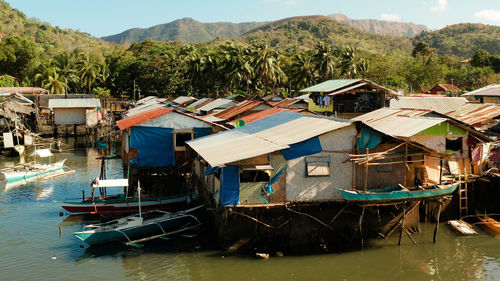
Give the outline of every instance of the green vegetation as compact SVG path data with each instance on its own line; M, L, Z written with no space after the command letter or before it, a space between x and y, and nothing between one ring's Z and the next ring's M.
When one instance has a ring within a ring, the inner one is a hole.
M449 56L459 58L467 58L473 55L476 50L483 49L491 53L498 54L500 53L500 27L480 24L468 24L459 24L448 26L439 30L430 32L425 31L417 35L413 38L414 43L423 42L428 43L430 47L436 50L438 55L443 56Z
M451 83L468 90L500 81L500 57L498 51L485 50L470 50L471 62L464 65L456 55L441 55L440 51L434 48L432 42L418 41L413 45L408 37L399 37L371 34L321 16L292 18L262 25L231 41L219 39L209 42L188 45L179 41L162 42L147 40L132 44L128 47L106 43L82 33L68 30L65 34L55 32L57 28L29 19L0 0L4 21L0 26L1 31L17 29L6 37L0 38L0 86L41 86L53 94L88 93L98 97L121 96L133 96L134 89L144 95L169 96L173 97L181 95L220 96L235 94L261 94L278 93L294 95L301 89L329 79L350 78L365 78L393 89L413 89L418 92L431 87L438 83ZM45 36L37 37L40 31L44 31Z
M187 43L197 43L212 40L219 37L226 38L232 38L238 36L251 29L264 23L261 22L231 23L227 22L211 23L202 23L189 18L184 18L169 23L157 25L146 29L138 28L130 29L118 34L103 37L102 39L111 42L120 43L137 43L148 39L158 41L181 41Z

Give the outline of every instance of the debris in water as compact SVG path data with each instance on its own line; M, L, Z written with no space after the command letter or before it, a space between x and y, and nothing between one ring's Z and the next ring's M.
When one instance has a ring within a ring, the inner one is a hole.
M269 254L267 253L256 253L256 257L263 259L267 259L265 260L269 259Z
M53 254L52 259L52 260L56 260L57 259L56 254Z

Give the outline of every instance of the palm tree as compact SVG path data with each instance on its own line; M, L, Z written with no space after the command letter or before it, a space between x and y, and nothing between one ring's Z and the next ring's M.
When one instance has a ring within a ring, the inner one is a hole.
M224 45L220 46L221 52L221 57L220 62L221 72L224 73L226 84L227 90L233 90L239 87L242 82L246 82L246 90L248 94L249 88L251 82L251 78L253 74L253 69L251 65L251 60L250 53L248 48L240 47L231 42L226 42Z
M315 67L312 56L306 53L302 53L295 56L293 64L291 66L291 70L292 74L291 79L298 89L306 87L316 82L316 76Z
M315 65L315 68L318 72L319 77L321 77L323 81L327 80L332 79L336 76L336 67L338 63L338 58L335 56L334 51L331 47L322 42L316 45L315 52L313 56L312 60Z
M44 73L40 73L35 76L35 80L41 80L41 84L44 89L48 90L50 94L61 94L66 93L67 85L67 80L65 77L61 76L57 73L57 68L53 67L54 68L48 68Z
M79 75L82 88L87 88L88 92L90 92L91 88L96 81L98 74L99 70L97 65L90 55L90 54L83 51L79 53L78 58L76 62L77 68L77 72Z
M260 43L261 44L256 45L253 55L252 67L260 79L265 85L268 88L274 89L277 84L286 82L287 78L284 72L281 68L279 64L280 60L277 52L270 49L268 45Z
M358 52L354 48L350 47L340 47L335 51L338 53L338 57L340 57L340 63L341 75L350 79L355 78L360 76L367 71L368 67L367 63L365 59L358 56Z

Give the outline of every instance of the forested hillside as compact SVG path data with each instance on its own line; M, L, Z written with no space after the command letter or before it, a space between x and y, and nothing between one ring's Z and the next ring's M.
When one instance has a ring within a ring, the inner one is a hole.
M412 46L411 40L408 37L383 35L366 32L339 22L324 16L306 16L304 17L298 17L288 18L262 25L249 31L236 39L242 41L250 42L257 39L267 41L271 46L287 50L304 50L313 48L320 41L333 45L345 45L355 47L362 50L366 50L376 52L385 52L396 49L411 50Z
M432 48L436 50L439 55L456 57L461 58L470 58L478 49L483 49L491 53L500 54L500 26L496 26L477 24L464 23L448 26L436 31L425 31L421 33L413 38L414 43L425 42Z
M149 39L157 41L181 41L187 43L195 43L213 40L218 37L225 38L232 38L238 36L247 31L264 23L258 22L232 23L227 22L209 23L202 23L189 18L184 18L165 24L157 25L146 29L136 28L125 31L119 34L103 37L104 40L119 43L135 43Z
M328 15L328 17L340 22L370 33L383 34L399 36L407 36L411 37L417 35L423 31L427 31L429 29L424 25L418 25L413 23L399 22L388 21L371 19L352 19L342 14L331 14L333 15Z

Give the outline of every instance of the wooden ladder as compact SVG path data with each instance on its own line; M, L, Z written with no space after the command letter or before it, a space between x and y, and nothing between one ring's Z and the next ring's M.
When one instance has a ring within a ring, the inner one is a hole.
M466 216L468 213L468 194L467 189L468 191L467 184L467 175L465 167L464 169L464 179L463 183L460 183L458 188L459 188L458 192L459 196L459 213L460 217ZM459 181L461 180L460 173L459 174Z

